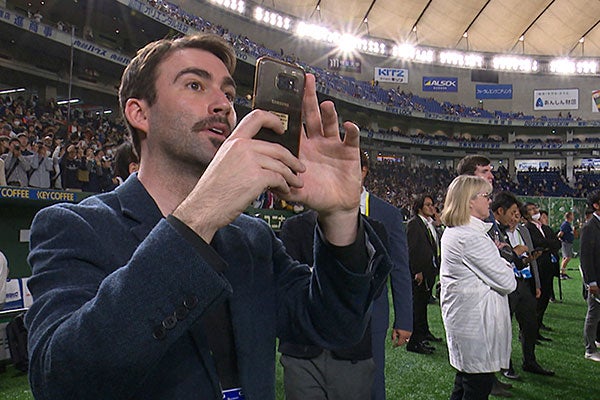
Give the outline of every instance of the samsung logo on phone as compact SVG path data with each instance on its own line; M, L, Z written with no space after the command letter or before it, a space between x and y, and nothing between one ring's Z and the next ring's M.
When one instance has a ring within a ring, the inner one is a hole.
M290 107L289 103L284 102L272 99L271 98L271 103L277 105L285 107Z

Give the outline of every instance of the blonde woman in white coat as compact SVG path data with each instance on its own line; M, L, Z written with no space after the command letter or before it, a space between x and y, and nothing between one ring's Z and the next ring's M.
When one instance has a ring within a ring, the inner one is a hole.
M457 371L451 400L487 399L491 390L495 372L508 367L511 350L511 323L507 295L515 290L516 284L511 265L501 258L495 244L487 234L492 224L483 221L489 217L489 203L493 186L481 177L463 175L456 178L449 186L441 219L447 227L441 239L441 267L440 271L442 315L448 344L450 363Z

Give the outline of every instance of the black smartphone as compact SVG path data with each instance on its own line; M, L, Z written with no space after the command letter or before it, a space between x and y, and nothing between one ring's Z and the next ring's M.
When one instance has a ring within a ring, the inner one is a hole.
M265 110L271 112L279 117L285 130L283 134L278 134L269 129L262 128L254 138L280 144L286 148L297 157L299 153L299 145L302 122L302 104L305 82L305 72L300 66L269 57L262 57L257 60L256 66L252 108Z

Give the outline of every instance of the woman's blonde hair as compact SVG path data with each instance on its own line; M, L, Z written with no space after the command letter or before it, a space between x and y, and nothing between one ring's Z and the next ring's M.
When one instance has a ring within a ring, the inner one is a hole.
M470 209L470 200L474 199L479 193L489 193L493 190L491 184L483 178L477 176L461 175L454 179L449 186L446 196L443 211L441 217L442 222L448 227L465 225L469 223L471 214Z

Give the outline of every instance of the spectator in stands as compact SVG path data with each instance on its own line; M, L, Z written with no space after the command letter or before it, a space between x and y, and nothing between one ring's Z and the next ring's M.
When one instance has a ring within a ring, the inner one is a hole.
M10 138L7 136L0 136L0 156L5 154L9 152L9 144Z
M29 179L29 186L39 188L51 188L51 175L53 171L53 163L51 155L45 145L43 141L39 141L33 146L36 152L30 156L31 163L31 167Z
M5 124L2 126L2 130L0 132L0 136L5 136L11 138L17 137L16 136L16 135L12 130L12 126L9 124Z
M0 186L6 186L7 184L6 180L4 164L4 161L1 157L0 159Z
M67 147L66 151L61 157L59 162L62 186L63 189L69 189L82 190L82 185L78 177L78 171L83 167L81 159L77 157L78 148L72 144Z
M29 148L30 143L29 142L29 138L27 134L23 132L22 132L17 135L17 139L19 140L21 150L21 154L26 157L34 154Z
M131 174L138 171L139 167L139 159L131 143L127 141L117 147L114 159L115 165L114 177L118 180L118 184L122 184Z
M19 186L24 187L28 186L28 172L31 168L30 161L22 155L20 141L16 138L14 138L9 141L9 152L1 156L3 157L5 172L7 184L10 186Z
M487 234L491 225L483 221L489 217L489 203L492 190L491 184L481 177L463 175L454 179L448 189L442 215L442 221L447 227L441 240L441 269L440 273L442 318L445 327L451 366L457 369L451 400L488 399L495 379L494 373L508 367L511 341L511 326L507 295L515 289L516 285L510 264L501 258L494 243Z
M572 224L574 219L574 214L570 211L565 213L564 220L561 225L559 233L557 235L561 242L562 260L560 274L560 279L571 279L567 274L567 267L569 262L573 256L573 243L575 236Z
M278 116L256 109L237 124L233 107L235 52L224 40L209 34L154 42L140 50L125 70L118 96L140 160L140 171L111 193L86 199L82 203L51 206L39 211L32 225L29 260L34 274L27 282L34 300L25 318L29 333L30 379L33 395L39 400L76 397L82 399L129 397L148 399L183 399L202 398L223 399L222 389L242 390L248 399L275 399L275 337L299 330L319 345L336 348L356 342L367 327L370 305L392 266L388 256L370 225L359 216L360 186L358 127L347 122L342 142L333 103L318 104L313 75L307 74L303 106L306 134L301 143L302 162L280 145L252 139L262 127L284 133ZM292 260L265 222L240 214L267 186L288 200L299 201L319 212L315 241L315 266L311 269Z

